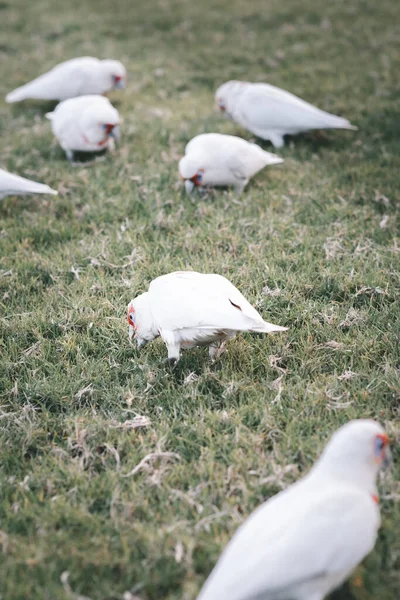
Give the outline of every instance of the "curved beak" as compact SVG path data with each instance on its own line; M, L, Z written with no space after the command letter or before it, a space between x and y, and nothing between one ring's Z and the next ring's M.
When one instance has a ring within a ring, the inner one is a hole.
M111 130L110 135L112 137L117 141L118 143L121 137L120 129L119 125L117 125Z
M384 457L382 462L382 466L384 469L389 467L391 466L393 461L391 452L389 446L386 446L385 450L384 451Z
M126 84L125 85L125 80L122 78L116 81L115 80L114 87L116 89L121 89L125 88Z
M132 343L132 339L134 336L135 331L132 325L129 325L129 339Z
M194 182L189 179L186 179L185 182L185 189L188 195L190 195L192 192L195 186Z

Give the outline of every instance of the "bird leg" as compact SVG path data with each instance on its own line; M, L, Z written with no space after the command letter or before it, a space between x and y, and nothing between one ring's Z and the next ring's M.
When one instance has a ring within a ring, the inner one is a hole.
M168 358L167 360L172 363L174 363L178 361L180 357L180 344L178 343L166 343L168 352Z
M266 132L265 136L266 137L262 139L267 139L271 142L275 149L276 148L280 148L284 146L285 142L282 134L278 132Z
M242 179L235 184L235 190L238 196L239 195L244 191L244 189L248 183L249 180L247 179Z
M74 152L71 150L67 148L64 148L68 161L72 163L74 158Z
M220 358L220 357L226 349L226 341L221 341L223 342L218 342L214 343L209 346L209 358L213 361L214 361Z

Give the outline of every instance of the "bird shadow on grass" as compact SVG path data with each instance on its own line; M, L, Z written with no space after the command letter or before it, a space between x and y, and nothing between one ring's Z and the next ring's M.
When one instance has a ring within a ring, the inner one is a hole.
M353 594L351 590L350 584L347 582L342 586L336 590L329 596L329 600L356 600L356 598Z
M281 148L275 148L270 141L255 137L251 139L265 151L275 153L279 156L284 155L287 151L293 150L309 152L310 157L323 149L327 149L339 153L344 151L353 142L348 137L348 135L340 137L334 137L331 132L323 130L316 130L293 136L289 135L284 137L285 145Z

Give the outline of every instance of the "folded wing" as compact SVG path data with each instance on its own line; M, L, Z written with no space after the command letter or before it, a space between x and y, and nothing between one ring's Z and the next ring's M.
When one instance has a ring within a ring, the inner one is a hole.
M149 287L151 312L158 326L163 329L172 331L187 328L195 329L248 330L255 330L264 331L265 323L260 315L231 283L222 276L214 274L202 274L194 272L175 272L155 279Z
M309 129L342 128L349 129L353 128L348 120L323 111L288 92L263 84L256 84L248 87L241 96L238 102L237 110L249 129L262 132L264 130L271 131L275 130L279 131L296 132Z

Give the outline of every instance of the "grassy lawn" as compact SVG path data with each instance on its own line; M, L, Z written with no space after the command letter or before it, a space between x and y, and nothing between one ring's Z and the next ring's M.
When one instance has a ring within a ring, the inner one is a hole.
M224 0L139 2L94 0L6 0L1 3L1 96L66 58L84 55L121 59L129 72L127 91L110 95L123 118L122 141L114 155L107 155L93 165L69 166L44 117L49 103L0 104L2 140L1 165L21 175L42 181L59 190L59 197L9 197L0 203L0 432L0 600L193 600L228 539L254 507L298 478L312 464L332 432L349 419L369 416L382 422L393 440L395 467L380 481L382 526L375 550L336 598L340 600L394 600L399 597L400 577L399 438L399 241L398 237L400 120L398 108L400 56L397 0L353 0L324 3L314 0ZM239 200L228 190L186 198L178 179L177 162L191 136L215 130L252 139L248 133L216 113L212 98L219 83L232 78L268 82L292 91L321 108L347 117L360 128L358 132L331 131L292 138L279 153L286 163L260 172ZM128 344L126 305L156 276L180 268L225 274L269 321L290 327L288 334L273 336L239 335L216 365L209 363L206 349L188 351L174 370L162 364L167 352L161 340L147 346L140 354Z

